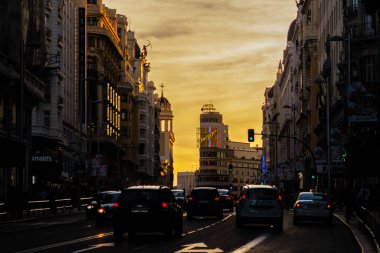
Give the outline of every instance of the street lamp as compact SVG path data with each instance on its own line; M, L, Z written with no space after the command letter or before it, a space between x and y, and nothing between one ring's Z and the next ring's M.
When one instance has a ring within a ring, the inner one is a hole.
M292 118L293 134L293 149L292 164L294 172L295 190L297 191L296 185L297 179L296 181L297 176L296 169L296 161L295 163L296 157L296 134L295 117L295 110L296 112L295 104L292 104L292 106L286 105L283 106L283 108L287 109L291 109L292 113Z
M335 35L327 38L325 45L326 47L326 51L327 57L326 61L330 64L328 67L330 72L330 76L326 75L325 78L327 77L326 88L326 122L327 132L326 130L327 136L327 167L328 179L327 177L328 183L328 196L332 195L331 194L331 150L330 133L331 129L330 122L330 113L331 87L333 83L333 77L334 73L331 69L331 51L330 42L347 42L347 80L348 84L346 86L350 85L351 79L351 48L350 50L351 42L351 33L350 30L346 38L339 36Z

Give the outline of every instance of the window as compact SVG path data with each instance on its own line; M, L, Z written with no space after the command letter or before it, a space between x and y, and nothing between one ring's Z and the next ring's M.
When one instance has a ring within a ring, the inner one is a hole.
M92 26L97 26L98 24L98 19L94 17L88 17L87 20L87 25Z
M95 58L91 57L88 57L87 62L88 70L95 70L96 72L97 68L96 62Z
M373 55L370 55L363 57L360 59L361 71L361 80L364 82L375 82L375 69L376 63L375 65L376 57Z
M90 4L97 4L97 0L87 0L87 3Z
M50 125L50 111L44 111L43 125L46 127L49 127Z

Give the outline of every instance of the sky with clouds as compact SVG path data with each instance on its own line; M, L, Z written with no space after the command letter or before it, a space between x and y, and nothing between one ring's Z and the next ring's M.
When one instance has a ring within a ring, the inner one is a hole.
M161 94L161 82L164 86L164 95L171 103L174 116L173 125L175 137L174 152L174 168L178 171L192 171L198 167L199 159L196 143L196 130L199 125L199 117L202 105L211 102L222 115L224 124L229 126L230 140L247 143L247 128L253 128L260 133L262 125L262 110L265 88L272 86L275 80L278 64L282 57L286 44L286 39L289 26L296 16L297 10L295 0L103 0L103 4L109 8L116 9L118 14L122 14L128 17L130 28L134 32L140 46L146 45L150 42L152 46L148 48L148 58L151 68L149 80L154 81L158 93ZM257 141L250 145L262 145L258 136Z

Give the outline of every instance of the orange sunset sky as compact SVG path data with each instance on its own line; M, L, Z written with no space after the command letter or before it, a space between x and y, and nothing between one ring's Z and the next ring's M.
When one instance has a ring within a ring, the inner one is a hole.
M150 43L153 47L148 47L148 59L151 67L150 78L155 84L157 93L161 94L160 84L164 85L164 96L171 102L174 117L173 124L175 137L174 152L174 171L193 171L198 168L199 160L198 150L196 146L196 130L199 125L199 115L203 104L212 103L218 112L223 113L223 123L229 126L230 139L234 141L247 142L247 128L254 128L256 132L261 132L262 122L262 109L265 88L272 86L275 80L278 65L286 45L286 39L289 26L296 16L297 10L295 0L103 0L103 4L128 17L130 28L134 32L140 46ZM261 140L258 136L252 145L262 145Z

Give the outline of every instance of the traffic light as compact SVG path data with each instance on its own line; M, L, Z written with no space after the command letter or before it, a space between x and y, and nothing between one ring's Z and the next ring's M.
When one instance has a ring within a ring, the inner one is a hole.
M229 164L229 173L231 174L233 170L233 165L231 164Z
M248 142L254 142L254 129L248 129Z

